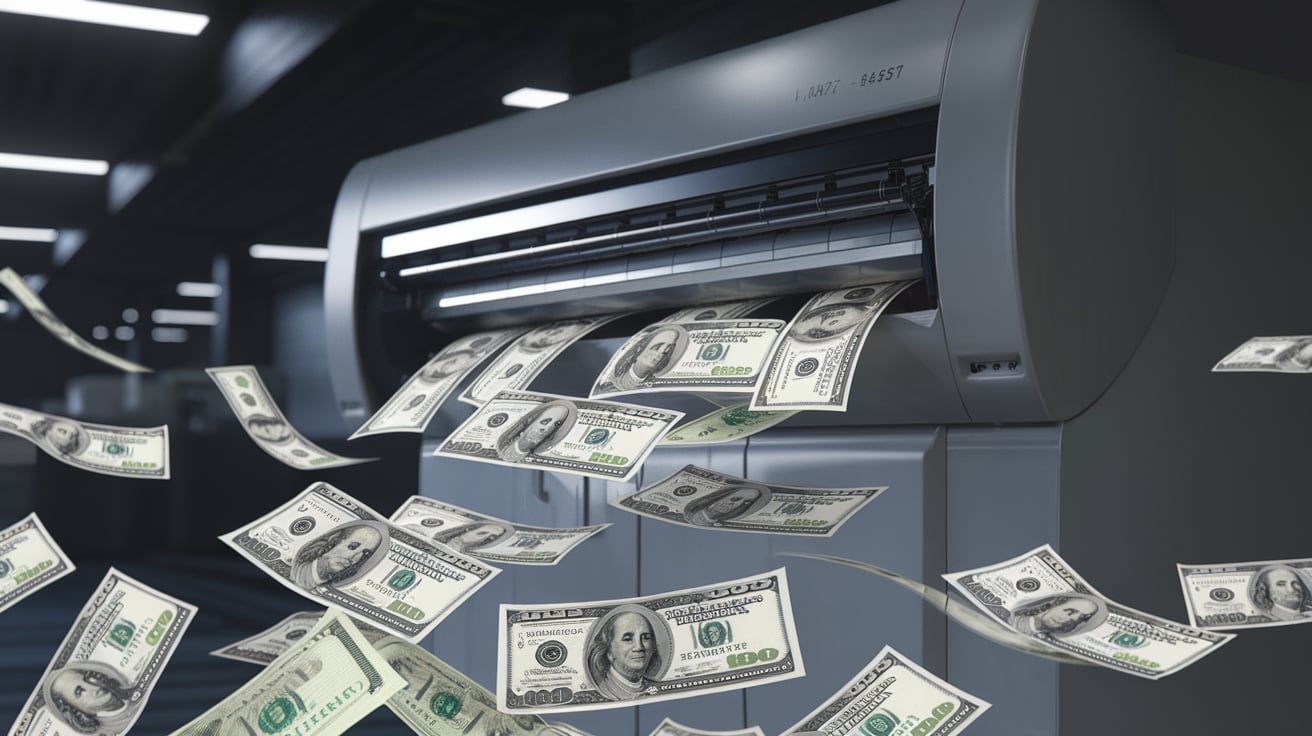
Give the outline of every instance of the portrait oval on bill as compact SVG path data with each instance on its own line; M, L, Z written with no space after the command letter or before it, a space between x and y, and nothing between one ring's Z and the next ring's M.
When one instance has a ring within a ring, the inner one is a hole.
M90 446L90 436L78 423L64 419L50 417L37 420L30 427L31 433L39 438L50 448L63 455L75 456L80 454Z
M870 310L868 305L858 302L850 303L833 303L813 309L798 318L788 332L788 337L801 342L819 342L844 334L862 323L866 318Z
M1305 572L1283 564L1266 565L1258 571L1249 582L1248 595L1253 605L1277 621L1290 621L1305 618L1312 618L1312 591L1309 584L1309 575Z
M531 454L543 454L564 439L576 423L578 411L574 403L566 400L554 400L536 407L521 417L496 439L496 450L499 458L507 462L519 462Z
M647 694L661 681L669 667L673 649L673 636L666 621L645 607L637 604L623 604L613 608L594 622L587 635L585 669L590 685L609 700L629 700Z
M768 487L756 484L738 484L725 486L692 501L685 506L684 514L687 521L698 526L717 526L725 521L735 519L757 511L769 503L772 498L772 493Z
M58 719L79 733L91 734L104 732L113 733L123 730L132 721L141 702L133 692L129 678L108 664L91 661L73 661L48 673L41 684L41 692L51 713Z
M246 429L251 436L272 444L282 444L292 441L295 435L293 428L283 419L278 417L257 414L247 418L245 422Z
M483 356L473 350L460 349L447 352L440 359L422 369L419 376L421 380L432 383L438 382L460 374L475 364Z
M689 337L684 327L666 324L650 327L624 352L603 385L614 390L631 390L639 387L649 380L665 375L687 348Z
M1060 637L1082 633L1093 630L1104 622L1108 615L1107 603L1099 597L1080 593L1061 593L1023 601L1012 611L1011 625L1022 633L1035 636L1045 635Z
M1273 362L1283 370L1299 372L1312 372L1312 339L1301 339L1282 351L1273 358Z
M440 530L432 535L432 540L445 545L458 552L474 552L497 542L513 533L514 529L508 525L493 521L476 521Z
M580 320L554 323L533 329L522 338L518 347L526 352L538 352L548 349L569 339L575 330L581 323Z
M332 529L310 541L299 550L292 562L290 574L293 582L307 590L323 586L338 586L349 585L367 574L384 559L391 536L386 523L360 520L347 522Z

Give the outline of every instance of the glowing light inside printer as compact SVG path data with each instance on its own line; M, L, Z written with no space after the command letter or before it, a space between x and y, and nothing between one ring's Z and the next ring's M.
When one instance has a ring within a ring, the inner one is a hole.
M562 281L496 290L466 295L443 297L439 299L438 308L453 307L543 293L553 292L622 281L629 277L624 271L596 276L564 280Z

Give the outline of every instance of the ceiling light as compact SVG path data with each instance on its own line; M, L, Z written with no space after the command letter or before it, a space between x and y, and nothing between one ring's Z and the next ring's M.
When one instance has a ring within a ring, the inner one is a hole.
M210 21L207 15L93 0L0 0L0 11L65 20L91 23L193 36L198 35Z
M151 332L151 336L153 341L161 343L185 343L188 339L188 333L186 329L175 327L154 327Z
M0 314L8 313L10 306L9 302L4 299L0 299Z
M317 247L305 247L285 245L263 244L255 244L250 246L249 253L252 258L261 259L299 261L326 262L328 257L328 249Z
M138 309L128 307L130 308L124 309L121 316L123 321L128 324L134 324L139 320L140 316Z
M135 335L135 331L133 327L126 325L120 325L114 329L114 334L117 339L124 342L128 342L134 339Z
M44 228L14 227L0 226L0 240L32 242L40 242L53 243L57 239L58 231L54 229Z
M507 106L536 109L547 107L564 102L570 98L569 94L564 92L540 89L531 87L524 87L502 96L502 103Z
M109 170L109 162L101 160L69 158L0 152L0 168L5 168L63 173L94 175L104 176ZM0 0L1 5L5 0Z
M157 324L191 325L202 326L216 326L220 319L218 312L201 310L165 309L154 309L151 315L152 321Z
M92 337L97 340L107 340L110 334L108 327L101 325L97 325L92 328Z
M201 298L216 298L222 294L222 288L219 284L208 282L180 282L176 288L178 296Z

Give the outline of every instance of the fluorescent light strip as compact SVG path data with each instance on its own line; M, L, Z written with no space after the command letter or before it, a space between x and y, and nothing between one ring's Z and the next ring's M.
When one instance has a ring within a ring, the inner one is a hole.
M328 248L323 248L268 244L253 244L249 250L250 257L258 259L315 262L326 262L328 257Z
M439 299L439 308L460 306L535 294L552 292L617 282L626 280L627 274L622 272L557 282L504 289L463 296L445 297Z
M115 328L114 333L115 338L123 342L129 342L135 338L135 331L133 327L126 325L121 325Z
M398 275L402 278L420 274L436 272L466 266L534 255L546 252L571 248L577 244L573 241L566 241L559 243L532 247L514 251L508 251L461 259L405 268L398 271Z
M201 310L167 309L154 309L151 315L152 321L156 324L190 325L197 326L216 326L221 318L217 312Z
M10 307L10 303L4 299L0 299L0 314L5 314L9 312Z
M154 342L165 343L186 343L190 334L185 329L177 327L154 327L151 332L151 337Z
M535 109L544 108L564 102L570 99L570 95L564 92L528 87L524 87L503 96L501 101L505 106Z
M92 0L0 0L0 11L63 20L83 22L192 36L198 35L208 24L210 17L201 14Z
M0 168L14 169L103 176L109 171L109 162L102 160L68 158L0 152Z
M222 294L222 288L218 283L204 282L180 282L176 288L177 294L184 297L205 298L216 298Z
M0 226L0 240L13 241L54 243L57 238L59 232L55 229L43 228L16 227Z

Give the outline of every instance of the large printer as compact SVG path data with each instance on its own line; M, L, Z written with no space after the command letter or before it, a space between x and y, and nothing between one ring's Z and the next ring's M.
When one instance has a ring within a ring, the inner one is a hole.
M658 593L788 566L807 677L749 690L563 718L605 736L647 735L664 716L701 728L782 731L839 688L886 642L995 707L970 728L979 736L1106 733L1110 726L1089 717L1109 691L1128 702L1182 702L1179 691L1125 694L1151 684L1012 652L953 625L909 593L871 576L775 553L806 550L870 561L943 589L940 573L996 562L1050 541L1088 575L1107 574L1117 563L1091 570L1096 535L1078 533L1069 513L1095 505L1073 470L1107 448L1133 415L1080 423L1092 405L1111 402L1173 276L1173 44L1157 3L1126 0L899 0L865 12L363 161L347 176L334 213L325 286L332 379L346 424L358 426L428 357L455 336L492 326L536 324L576 315L640 312L573 345L532 388L581 396L626 334L678 307L735 298L797 294L896 278L924 279L877 323L867 343L847 413L805 413L746 441L699 448L657 448L635 483L624 484L430 457L433 448L470 410L451 401L429 428L421 461L421 492L489 514L540 525L613 524L554 569L508 569L439 627L432 643L439 656L494 689L497 602L576 601ZM831 539L797 539L685 529L640 519L608 507L607 501L690 463L761 481L820 486L888 485L892 488Z

